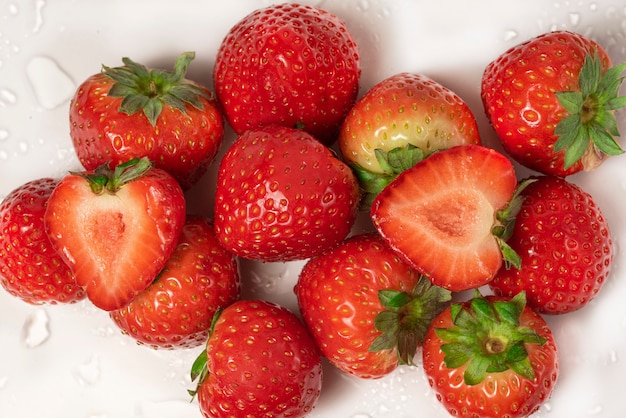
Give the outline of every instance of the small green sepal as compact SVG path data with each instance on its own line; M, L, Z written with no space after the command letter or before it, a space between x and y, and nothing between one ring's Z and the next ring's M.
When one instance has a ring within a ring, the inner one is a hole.
M126 57L122 59L124 66L112 68L103 65L101 72L115 82L108 92L108 96L123 98L118 111L131 116L141 110L147 118L154 127L165 105L186 113L188 104L200 110L204 109L202 99L211 100L210 95L197 85L189 81L185 77L189 64L195 57L195 52L184 52L177 58L172 72L156 69L150 69Z
M112 169L109 162L103 164L95 169L93 173L83 172L70 172L70 174L77 175L87 180L93 193L98 195L106 192L111 194L115 194L119 190L125 185L143 176L153 167L153 163L146 157L135 158L119 165Z
M412 365L415 354L418 346L422 344L427 330L432 321L449 303L452 295L449 291L434 285L422 275L411 292L403 292L391 289L380 290L378 294L383 310L377 315L374 321L375 328L383 334L374 340L369 348L370 352L396 349L398 354L398 360L400 364Z
M506 207L497 211L496 216L497 223L492 228L492 233L498 242L506 268L508 269L512 266L517 269L521 269L521 257L507 244L507 240L512 236L514 229L516 218L522 206L524 198L521 194L527 186L537 180L533 178L529 178L519 183L512 197Z
M578 76L578 91L565 91L555 93L559 102L569 114L558 123L554 132L558 137L554 147L555 152L564 151L564 166L566 170L582 158L585 166L585 155L591 156L587 169L593 169L604 156L615 156L624 152L615 139L620 136L614 111L626 106L626 96L618 96L624 78L620 76L626 69L626 63L612 67L602 74L601 62L595 50L593 55L587 54Z
M527 345L532 344L542 345L547 341L532 329L520 326L520 317L526 307L526 297L523 291L508 300L491 302L478 293L466 304L453 304L450 309L454 326L447 328L435 328L438 337L444 342L441 347L446 367L452 369L467 365L464 374L464 382L468 385L476 385L483 381L488 374L503 372L510 369L524 378L534 379L534 372L528 356Z

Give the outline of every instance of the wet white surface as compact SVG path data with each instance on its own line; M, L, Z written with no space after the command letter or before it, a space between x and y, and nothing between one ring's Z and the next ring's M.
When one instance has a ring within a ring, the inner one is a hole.
M22 183L39 177L58 176L79 167L68 134L68 102L76 86L103 65L120 65L122 55L151 66L170 67L180 51L195 50L197 59L190 65L189 77L210 87L212 66L217 48L228 29L251 10L271 4L267 1L208 2L199 0L171 1L0 0L0 199ZM161 352L137 346L132 340L121 335L105 313L97 311L86 302L70 306L33 307L13 298L0 289L0 417L93 418L200 418L198 404L189 402L186 390L191 387L187 373L199 350ZM550 29L571 29L592 37L606 48L616 63L626 61L626 7L622 1L532 0L504 2L495 0L475 1L350 0L305 2L329 9L345 21L361 47L362 90L399 71L422 72L457 92L473 108L485 144L497 146L482 111L479 95L482 70L495 57L512 45ZM622 308L626 287L623 244L626 237L626 220L622 209L626 201L626 174L623 156L611 159L595 172L570 178L595 197L611 226L616 248L614 270L600 295L585 309L567 316L549 318L560 348L561 376L552 397L534 417L622 417L621 393L626 382L626 311ZM382 380L364 381L341 375L328 365L322 397L312 416L321 418L446 417L447 413L435 402L420 368L402 368ZM246 261L241 264L247 297L266 298L296 310L292 288L302 263L262 264ZM195 211L210 212L212 171L190 194L190 206ZM620 129L626 133L626 112L619 113Z

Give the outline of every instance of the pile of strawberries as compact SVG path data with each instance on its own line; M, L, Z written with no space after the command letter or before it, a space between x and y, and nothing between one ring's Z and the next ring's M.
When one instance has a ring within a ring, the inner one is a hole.
M181 53L171 71L151 69L124 57L122 67L104 67L80 85L70 104L70 135L84 171L31 181L10 193L0 205L0 283L9 293L31 304L73 303L83 299L108 312L121 331L154 349L206 347L191 367L200 408L205 417L247 416L302 417L314 408L322 389L322 356L343 372L366 379L383 377L400 365L421 365L440 402L455 416L528 416L550 397L559 373L557 345L542 315L563 314L580 309L597 295L610 273L614 252L609 226L592 197L565 177L597 166L608 156L622 154L614 111L626 105L626 98L618 96L624 64L615 67L601 46L579 34L562 31L544 34L506 51L484 70L481 92L485 112L507 155L482 145L474 115L458 95L423 74L402 73L390 76L359 97L360 60L357 44L340 18L324 10L296 4L281 4L254 11L231 29L217 52L213 76L215 93L185 77L194 53ZM294 290L300 310L296 313L264 300L241 300L239 258L270 262L306 260ZM204 176L222 147L226 123L238 136L219 162L213 213L189 215L184 194ZM364 230L354 228L358 211L369 213L371 224ZM537 174L518 180L513 161ZM473 297L463 301L454 295L473 289Z

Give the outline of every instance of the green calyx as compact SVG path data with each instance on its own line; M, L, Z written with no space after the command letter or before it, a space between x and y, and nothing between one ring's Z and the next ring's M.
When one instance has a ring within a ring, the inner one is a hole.
M83 173L71 172L71 174L78 175L86 179L89 183L91 189L95 194L99 195L105 192L114 194L122 187L126 184L144 175L152 168L153 164L147 157L132 159L125 163L119 165L112 170L107 162L95 169L93 173Z
M524 189L531 183L537 180L530 178L519 183L511 199L506 207L496 212L497 225L493 226L491 232L496 239L501 250L506 269L512 266L517 269L521 269L521 257L507 244L507 240L512 236L516 218L521 208L524 198L521 194Z
M154 127L162 111L164 104L185 113L187 104L201 110L204 108L201 98L210 99L209 95L201 88L185 79L186 72L190 63L195 57L195 52L184 52L176 59L173 72L155 69L150 69L126 57L122 59L124 66L114 68L103 66L103 74L115 81L107 94L112 97L118 97L123 99L118 109L120 112L130 115L142 111Z
M363 196L362 207L367 210L376 196L402 172L413 166L418 162L424 159L425 155L422 149L411 144L405 146L395 148L387 152L380 149L375 149L375 155L383 173L377 173L369 171L358 165L354 164L351 166L358 180L363 192Z
M596 51L593 56L587 55L578 77L579 91L565 91L556 93L559 103L566 109L569 114L559 122L555 129L555 134L559 136L554 148L555 152L564 150L565 170L582 158L583 166L587 169L594 169L606 155L611 156L620 154L624 152L614 138L620 136L614 111L626 106L626 96L618 96L621 84L624 78L620 76L626 68L626 63L610 68L602 75L601 63Z
M428 280L423 275L410 293L387 289L379 292L379 299L385 309L376 316L374 323L376 329L382 333L369 347L369 352L397 349L399 363L411 365L418 346L422 344L427 330L432 321L448 304L451 298L451 292L434 285Z
M464 382L468 385L480 384L488 374L512 370L521 376L530 379L534 379L534 373L526 347L529 343L542 345L547 341L532 329L520 326L520 317L526 305L526 297L524 291L507 301L496 301L492 303L477 292L467 305L452 304L451 311L454 326L449 328L436 328L435 333L445 343L441 346L446 367L452 369L467 365L464 374Z
M197 394L199 386L206 378L209 374L208 365L207 367L208 352L204 348L196 358L192 366L190 374L191 382L197 381L195 389L188 390L188 394L194 399ZM209 328L209 336L213 334L217 321L224 310L219 306L213 316L211 324Z

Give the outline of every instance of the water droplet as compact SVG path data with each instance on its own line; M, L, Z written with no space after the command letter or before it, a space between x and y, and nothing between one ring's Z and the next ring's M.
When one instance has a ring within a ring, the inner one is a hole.
M39 308L26 318L22 330L22 336L24 343L27 348L33 348L39 346L45 342L50 337L49 322L49 318L45 309Z
M21 141L18 143L19 149L22 153L24 153L28 152L29 148L29 144L25 141Z
M8 139L10 135L8 130L3 128L0 128L0 141L3 141Z
M569 21L572 26L576 26L579 24L581 16L580 13L574 12L570 12L569 15Z
M370 9L370 5L369 0L359 0L356 7L361 11L366 11Z
M74 94L76 87L73 81L59 66L55 61L47 57L40 56L34 58L27 64L26 71L29 80L35 92L38 102L46 109L53 109L67 102Z
M9 379L8 376L0 376L0 390L2 390L6 385Z
M43 16L42 11L45 5L46 5L46 1L44 0L36 0L35 5L35 23L33 29L34 33L38 32L43 24Z
M511 30L506 30L504 33L504 41L510 41L518 37L518 32L515 30L509 29Z
M19 13L19 9L16 3L10 3L8 6L8 10L11 15L15 16Z
M603 409L601 405L596 405L588 410L588 415L600 415L603 411Z
M13 105L17 103L17 95L13 92L6 88L2 88L4 89L0 89L0 107L3 107L9 105Z
M84 362L80 364L74 369L73 374L79 384L86 386L94 384L99 380L100 376L100 360L97 355L93 355Z
M597 3L594 2L589 5L589 10L594 11L596 11L598 7Z

